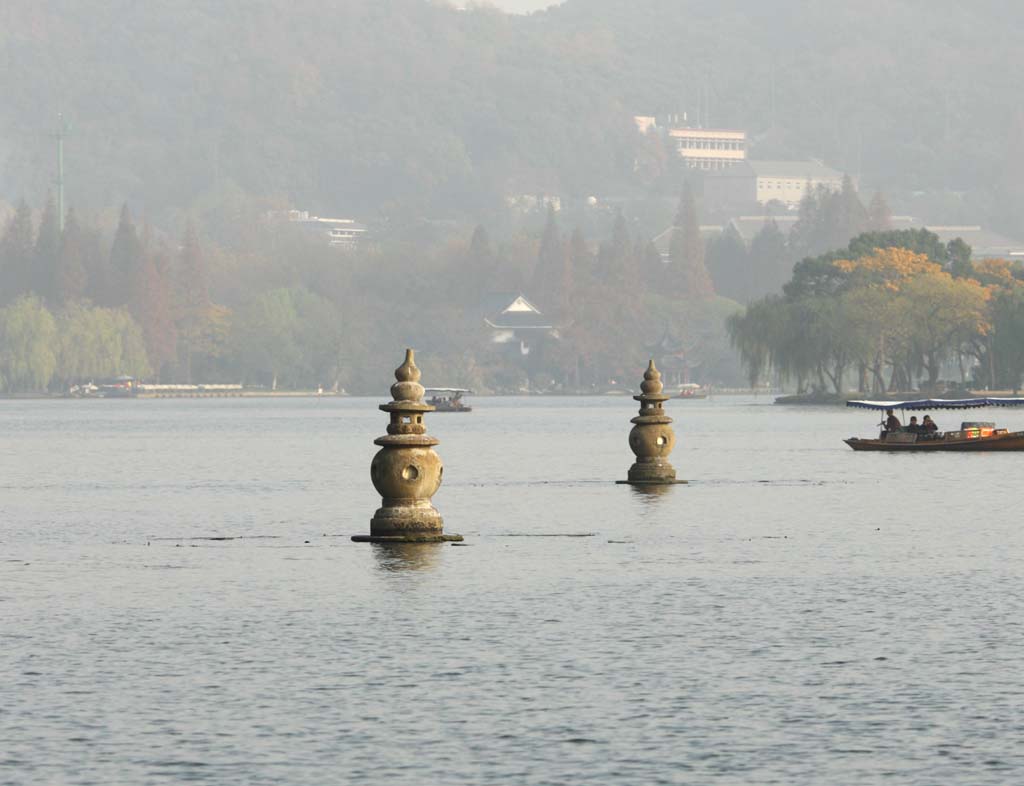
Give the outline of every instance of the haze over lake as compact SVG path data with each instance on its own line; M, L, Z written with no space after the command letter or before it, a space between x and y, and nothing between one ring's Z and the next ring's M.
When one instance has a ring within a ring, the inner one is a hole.
M625 397L477 399L471 415L427 415L447 470L435 503L466 544L391 549L353 543L378 504L367 469L385 420L374 399L106 401L0 401L0 549L0 783L428 784L878 783L1007 784L1022 779L1018 724L1024 644L1021 616L1022 534L1009 481L1020 471L1015 455L877 455L852 453L839 439L874 432L874 413L835 408L789 410L752 397L668 403L679 440L672 461L690 483L653 496L616 484L633 460L625 441L635 404ZM1024 413L999 410L999 425L1024 429ZM955 427L958 413L940 413L940 427Z

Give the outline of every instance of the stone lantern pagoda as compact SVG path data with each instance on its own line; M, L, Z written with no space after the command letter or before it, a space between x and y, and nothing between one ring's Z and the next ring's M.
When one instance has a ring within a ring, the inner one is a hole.
M441 485L443 469L441 458L432 448L440 441L427 435L422 415L436 408L423 402L424 388L419 382L421 374L415 364L413 349L407 349L405 360L395 372L396 381L391 388L392 401L378 407L391 415L386 435L373 441L382 448L372 459L370 470L372 482L382 497L382 505L371 518L371 534L353 536L353 541L389 543L463 541L462 535L444 535L442 515L431 505L431 499Z
M688 481L676 479L676 470L667 459L676 441L671 427L672 419L664 413L663 403L672 397L663 393L661 376L652 359L645 373L640 394L633 398L640 403L639 414L630 420L634 425L629 435L629 444L637 459L628 471L627 480L616 482L642 486L648 486L684 483Z

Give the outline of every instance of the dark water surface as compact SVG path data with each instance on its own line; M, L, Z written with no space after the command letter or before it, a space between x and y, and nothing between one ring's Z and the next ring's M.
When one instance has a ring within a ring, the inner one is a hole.
M632 461L625 441L635 403L624 398L568 399L477 399L474 413L427 416L447 469L435 504L468 544L390 548L351 543L378 504L367 469L385 420L375 400L47 401L0 403L0 784L466 784L1011 784L1024 782L1024 540L1019 489L1024 454L857 455L839 438L873 431L874 414L840 409L785 409L751 399L669 402L679 437L674 464L691 483L655 496L614 484ZM1024 413L997 410L980 416L1024 430ZM958 413L939 413L943 429L962 419Z

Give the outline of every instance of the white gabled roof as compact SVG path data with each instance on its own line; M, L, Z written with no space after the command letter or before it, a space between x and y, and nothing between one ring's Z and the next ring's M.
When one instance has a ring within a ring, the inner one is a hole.
M511 303L502 310L501 314L510 313L542 313L522 295L518 295Z

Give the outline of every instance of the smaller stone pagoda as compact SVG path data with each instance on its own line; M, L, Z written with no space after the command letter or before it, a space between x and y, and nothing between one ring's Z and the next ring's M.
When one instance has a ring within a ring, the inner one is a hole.
M688 482L676 479L676 470L667 459L675 443L675 436L671 425L672 419L664 413L663 403L671 397L663 393L661 376L652 358L645 373L640 394L633 398L640 403L639 414L630 420L634 425L629 435L629 444L637 459L628 471L627 480L616 482L642 486L677 484Z
M371 518L371 535L353 535L353 541L388 543L463 541L462 535L444 535L442 515L431 505L431 499L441 485L443 469L441 458L432 448L440 441L427 435L422 415L436 408L423 402L424 388L419 382L421 374L415 364L413 349L407 349L405 360L395 372L396 381L391 388L392 401L378 407L391 415L386 435L373 440L381 448L371 462L370 473L373 484L382 497L382 505Z

